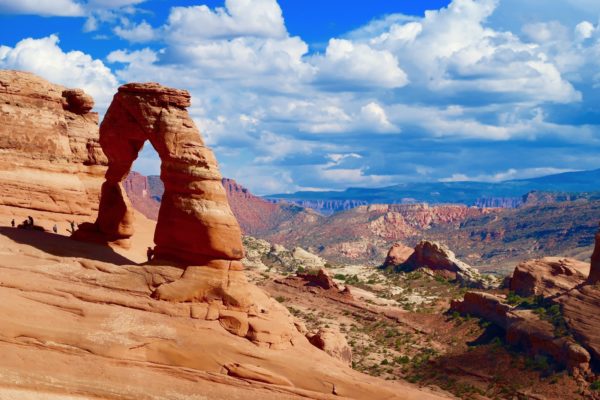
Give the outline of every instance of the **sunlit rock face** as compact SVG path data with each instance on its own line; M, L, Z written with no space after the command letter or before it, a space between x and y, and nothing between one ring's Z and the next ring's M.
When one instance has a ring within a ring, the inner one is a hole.
M92 215L98 204L99 192L107 161L100 147L98 139L98 114L91 111L95 101L80 89L69 89L49 82L31 73L7 70L0 70L0 206L18 209L30 209L48 213L56 219L65 218L77 219Z

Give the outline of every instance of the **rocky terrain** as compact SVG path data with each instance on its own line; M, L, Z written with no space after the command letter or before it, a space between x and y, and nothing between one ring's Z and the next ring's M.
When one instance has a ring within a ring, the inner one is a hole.
M366 263L377 265L393 243L400 241L410 247L425 239L444 242L468 263L486 271L509 274L516 263L523 259L544 256L567 256L582 259L591 249L595 227L594 219L600 206L600 201L595 193L563 193L531 192L523 197L522 206L518 208L480 208L461 205L384 205L354 206L350 210L325 216L300 207L281 202L273 204L253 195L245 188L231 180L223 179L232 210L238 219L244 233L291 247L299 245L335 262ZM162 195L160 185L149 183L157 177L148 177L145 184L141 175L133 173L124 183L134 207L143 212L159 208L156 199ZM150 218L156 219L156 210L145 214ZM136 185L126 183L130 181L141 182Z
M471 217L461 222L459 228L439 225L426 234L427 238L444 242L466 261L483 269L509 274L516 263L524 259L546 256L566 256L585 261L592 249L600 207L600 201L589 199L576 199L571 201L555 202L542 202L516 209L485 215Z
M99 142L109 162L99 170L106 173L104 183L97 179L88 201L97 203L97 215L92 215L75 230L53 229L57 211L26 206L22 201L1 208L0 249L0 291L3 298L0 315L0 398L60 399L150 399L231 398L283 399L288 398L427 399L450 398L449 394L434 388L420 388L403 380L387 381L350 369L351 350L341 333L326 326L308 330L292 311L251 282L264 278L262 274L244 270L240 229L229 206L214 155L205 145L187 113L189 93L152 84L128 84L118 90L100 128ZM150 140L161 158L165 190L157 223L147 219L132 208L122 183L145 140ZM319 266L324 261L299 248L292 249L291 257L302 265ZM37 141L41 167L54 163L53 154L41 152L46 142ZM21 227L13 227L7 222L25 210L32 219ZM78 167L79 159L61 160L65 167ZM332 282L327 273L321 272L316 282ZM152 260L147 259L146 249L156 243ZM288 250L275 249L282 257ZM25 201L29 194L20 192Z

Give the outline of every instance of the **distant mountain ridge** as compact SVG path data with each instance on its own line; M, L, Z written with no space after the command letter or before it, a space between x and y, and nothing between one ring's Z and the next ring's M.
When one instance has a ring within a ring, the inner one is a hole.
M273 202L284 201L313 209L326 215L353 208L359 205L376 204L410 204L419 203L442 204L464 204L469 206L513 208L523 205L523 196L532 191L569 193L592 192L600 192L600 169L588 171L569 172L527 179L510 180L496 183L467 181L459 182L429 182L407 183L378 188L349 188L343 191L304 191L288 194L274 194L263 197Z

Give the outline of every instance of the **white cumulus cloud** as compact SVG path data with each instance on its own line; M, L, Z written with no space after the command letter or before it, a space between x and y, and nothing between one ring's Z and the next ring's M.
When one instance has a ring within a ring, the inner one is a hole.
M80 3L72 0L0 0L0 13L19 14L41 15L44 16L84 16L84 9Z
M39 39L24 39L17 43L14 47L0 46L0 68L24 70L35 73L53 83L57 83L69 87L81 88L93 96L96 102L96 109L102 111L106 109L118 85L117 80L108 67L100 60L94 59L89 55L79 51L64 52L59 46L59 37L54 35Z

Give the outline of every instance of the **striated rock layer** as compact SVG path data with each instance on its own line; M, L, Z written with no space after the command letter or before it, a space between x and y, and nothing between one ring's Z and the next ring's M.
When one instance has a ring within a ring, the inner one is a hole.
M165 185L155 233L155 257L173 259L195 265L209 265L227 269L234 267L241 270L239 260L244 257L239 226L228 204L215 157L210 149L205 147L198 130L186 110L190 103L190 96L187 91L168 88L155 83L138 84L132 83L120 87L109 108L100 128L100 143L109 161L109 166L103 186L98 216L94 226L89 226L78 236L85 237L87 232L95 232L108 241L117 241L130 238L133 234L132 223L133 210L122 185L144 143L148 140L161 158L161 178Z
M590 353L569 336L557 337L554 326L549 322L541 319L530 310L514 307L505 303L503 297L483 292L467 292L462 301L453 301L451 310L485 319L502 328L505 332L507 342L513 345L520 346L532 354L536 355L540 354L549 355L557 362L576 374L588 372L591 359Z
M98 114L91 111L95 101L80 89L68 89L62 86L50 83L33 74L19 71L0 70L0 207L11 208L7 213L18 216L33 210L48 213L49 218L56 220L65 219L78 220L92 215L98 204L99 191L107 160L98 143Z

